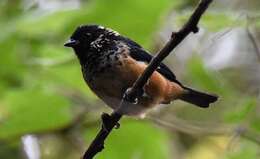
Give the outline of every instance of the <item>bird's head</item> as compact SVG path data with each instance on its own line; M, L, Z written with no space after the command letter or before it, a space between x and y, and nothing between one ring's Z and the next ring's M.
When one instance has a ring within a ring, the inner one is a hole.
M96 25L83 25L76 28L76 29L70 38L64 45L64 46L69 47L75 48L80 47L88 47L89 44L96 39L102 34L104 33L106 29L102 26Z
M98 25L82 25L78 27L77 27L75 31L73 33L70 38L64 45L65 47L69 47L73 48L76 54L80 59L86 57L89 52L89 50L91 47L96 47L94 46L93 46L93 42L99 38L104 37L106 37L107 40L110 40L111 36L117 36L118 34L118 33L108 28Z

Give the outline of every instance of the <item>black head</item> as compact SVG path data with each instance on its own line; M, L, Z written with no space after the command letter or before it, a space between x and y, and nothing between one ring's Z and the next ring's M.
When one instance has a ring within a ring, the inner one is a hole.
M77 27L77 28L74 32L70 38L64 45L64 46L69 47L75 48L80 47L85 47L89 46L91 42L92 42L96 39L107 30L102 26L96 25L84 25Z
M77 27L77 28L74 32L70 38L64 45L64 46L73 48L80 61L82 62L86 60L90 54L93 54L93 51L89 51L92 46L93 49L93 45L91 45L91 43L98 39L102 34L102 37L105 37L108 41L118 36L119 34L116 32L108 28L98 25L84 25ZM95 50L94 53L97 53Z

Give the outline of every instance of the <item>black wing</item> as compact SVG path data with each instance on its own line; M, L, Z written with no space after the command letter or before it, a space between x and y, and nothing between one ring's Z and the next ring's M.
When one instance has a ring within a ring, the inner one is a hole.
M130 56L136 60L138 61L142 61L148 63L152 60L153 56L146 52L140 45L129 39L125 39L125 41L130 47ZM181 85L182 87L182 84L177 80L175 75L174 74L165 64L161 63L157 69L158 72L162 75L169 80L177 83Z

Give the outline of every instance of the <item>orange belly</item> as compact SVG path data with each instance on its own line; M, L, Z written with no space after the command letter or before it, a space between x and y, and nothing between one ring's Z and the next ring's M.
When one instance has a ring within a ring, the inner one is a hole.
M92 90L96 93L96 95L100 98L110 107L114 109L118 109L121 100L124 93L127 88L131 87L136 80L143 72L147 66L145 63L141 63L129 57L122 60L122 65L113 66L103 73L94 78L93 82L88 82L88 84ZM150 78L144 88L145 94L141 97L140 97L137 104L128 103L125 107L120 109L120 113L128 115L141 115L146 113L146 111L155 106L163 103L164 104L168 103L173 100L178 98L183 92L183 88L176 83L170 81L163 77L159 72L155 71Z

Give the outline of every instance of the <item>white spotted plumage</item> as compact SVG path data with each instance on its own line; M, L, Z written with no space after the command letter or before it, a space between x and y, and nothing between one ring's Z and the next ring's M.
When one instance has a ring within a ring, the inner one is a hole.
M69 42L64 46L72 47L74 50L81 64L84 78L90 89L110 107L120 112L118 113L134 116L142 116L149 110L160 104L169 104L172 100L180 99L204 108L209 106L209 104L214 102L217 100L217 96L212 95L194 90L184 86L178 81L172 71L165 64L160 64L160 65L147 82L144 87L144 94L139 98L137 103L129 103L124 107L118 109L121 100L126 89L132 86L134 81L141 75L146 68L148 63L152 60L152 56L138 44L129 38L122 36L114 30L97 25L85 25L77 28L70 38Z

